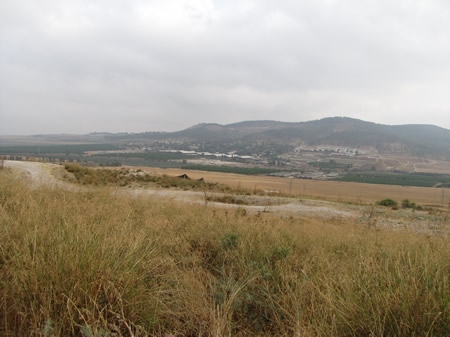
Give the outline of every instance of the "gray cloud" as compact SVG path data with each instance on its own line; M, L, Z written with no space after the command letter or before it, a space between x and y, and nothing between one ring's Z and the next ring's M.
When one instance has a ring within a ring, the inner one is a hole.
M0 10L0 134L60 133L65 132L176 130L201 122L226 123L252 119L272 119L288 121L299 121L338 115L344 115L387 124L422 123L435 124L450 128L450 21L450 2L442 0L389 1L385 0L317 1L268 1L264 0L216 1L209 0L121 1L117 0L87 1L14 0L1 2Z

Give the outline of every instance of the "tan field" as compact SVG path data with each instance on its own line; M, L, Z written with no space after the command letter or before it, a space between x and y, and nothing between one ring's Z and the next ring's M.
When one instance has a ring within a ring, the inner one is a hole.
M155 174L178 175L185 173L194 179L204 178L207 182L215 182L237 187L254 190L276 191L282 193L290 193L301 196L316 197L333 200L345 201L363 203L371 203L384 198L390 198L400 201L405 199L409 199L417 203L424 205L442 205L443 189L405 186L383 185L345 182L295 179L261 176L251 176L227 173L174 169L168 169L141 167L144 171ZM450 192L448 189L444 191L444 206L447 206L450 200Z

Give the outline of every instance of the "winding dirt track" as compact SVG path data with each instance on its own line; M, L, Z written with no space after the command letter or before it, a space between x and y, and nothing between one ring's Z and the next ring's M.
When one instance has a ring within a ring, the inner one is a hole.
M270 205L266 206L252 205L241 205L227 204L215 202L208 202L208 205L216 207L235 208L245 208L247 211L256 213L261 212L272 212L279 213L283 215L297 215L321 217L325 218L336 217L360 217L362 214L362 207L357 206L318 200L303 200L291 198L269 197L265 197L251 196L252 200L259 199L262 203L270 201ZM57 178L62 176L63 170L62 166L53 164L45 163L21 161L9 161L5 161L5 166L21 172L27 175L31 180L34 188L38 188L43 185L60 188L73 191L79 191L88 189L69 183ZM205 203L205 195L203 192L148 188L117 188L118 193L128 193L137 196L146 196L191 203Z
M32 186L36 188L42 185L44 185L66 189L70 189L71 190L76 189L76 186L68 183L56 178L55 173L62 170L62 167L59 165L43 163L36 162L18 161L5 160L5 167L11 168L20 172L26 175L31 180Z

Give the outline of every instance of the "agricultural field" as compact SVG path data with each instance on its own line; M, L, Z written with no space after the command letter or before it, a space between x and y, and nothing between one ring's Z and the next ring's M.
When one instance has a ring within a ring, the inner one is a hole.
M247 175L260 175L278 172L281 170L274 169L254 167L246 167L228 166L206 165L190 165L183 165L180 169L187 170L207 171L214 172L229 173L233 173Z
M450 175L426 173L417 173L395 172L381 172L368 171L364 172L357 172L347 173L342 177L334 179L338 181L357 182L376 184L398 185L403 186L435 187L450 187Z
M408 186L397 186L370 184L350 182L328 181L283 178L264 176L253 176L216 172L212 172L176 169L168 169L141 167L142 171L161 175L165 174L174 176L188 173L192 178L196 179L203 178L207 181L228 185L235 188L242 188L250 190L259 190L278 193L286 193L298 196L318 198L322 198L327 200L342 201L357 203L373 203L380 199L389 198L400 200L409 199L426 206L447 206L450 199L450 190L443 188L432 188Z
M7 155L34 155L36 156L42 154L51 155L55 155L59 154L64 155L68 155L72 154L81 155L88 151L99 151L116 150L120 148L116 145L108 144L53 144L51 145L20 145L6 146L0 145L0 154Z

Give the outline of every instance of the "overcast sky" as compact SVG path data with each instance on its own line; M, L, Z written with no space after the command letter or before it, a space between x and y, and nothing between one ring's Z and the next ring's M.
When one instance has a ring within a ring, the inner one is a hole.
M129 132L178 130L203 122L231 123L246 120L262 120L303 121L332 116L346 116L387 124L425 123L450 128L450 0L278 0L160 0L95 0L0 0L0 134L85 133L94 131Z

